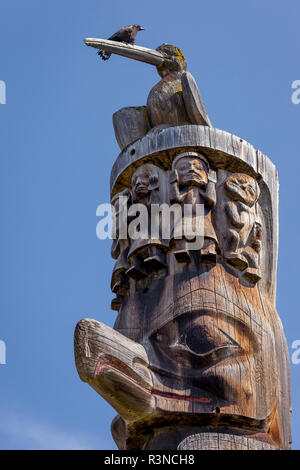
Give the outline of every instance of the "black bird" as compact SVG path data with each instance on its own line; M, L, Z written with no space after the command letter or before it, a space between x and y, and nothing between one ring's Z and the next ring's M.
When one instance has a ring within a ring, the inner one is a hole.
M144 28L139 25L135 24L133 25L125 26L120 29L110 37L107 39L109 40L126 43L131 44L133 45L136 38L138 32L142 30L144 30ZM97 54L101 56L103 60L108 60L112 53L100 50Z

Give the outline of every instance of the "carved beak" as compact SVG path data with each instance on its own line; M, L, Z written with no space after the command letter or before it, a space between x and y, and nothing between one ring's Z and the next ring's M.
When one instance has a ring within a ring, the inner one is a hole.
M165 61L166 57L161 53L155 50L146 48L139 46L108 40L93 38L85 38L84 41L86 45L92 47L112 53L116 54L136 60L150 64L155 66L159 66Z
M143 346L128 338L109 327L95 320L83 319L77 324L74 339L75 359L77 370L82 381L86 382L108 401L122 417L125 421L130 422L152 413L155 405L155 399L151 393L153 387L152 382L152 374L149 368L149 360L146 351Z

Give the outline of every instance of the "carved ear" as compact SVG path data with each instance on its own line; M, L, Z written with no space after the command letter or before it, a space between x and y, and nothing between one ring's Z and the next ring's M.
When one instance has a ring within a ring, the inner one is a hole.
M177 170L172 170L171 174L170 175L170 183L175 183L178 179L178 177Z
M159 185L159 181L157 176L150 176L149 179L149 184L148 189L151 190L158 189Z

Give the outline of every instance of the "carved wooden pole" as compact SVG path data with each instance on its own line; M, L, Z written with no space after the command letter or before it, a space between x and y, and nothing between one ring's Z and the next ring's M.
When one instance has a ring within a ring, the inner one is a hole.
M188 216L182 211L181 225L198 223L196 204L202 205L202 244L193 246L189 237L176 238L177 226L172 218L169 238L162 235L162 222L168 219L167 211L159 220L155 238L149 231L147 238L122 237L117 229L111 255L116 259L111 285L115 296L111 307L119 312L113 329L95 320L84 319L78 323L75 333L75 359L80 378L88 383L114 407L119 414L112 423L112 433L119 449L288 449L291 441L289 356L282 325L276 310L276 273L278 238L278 183L276 169L270 160L244 140L212 126L193 77L186 69L185 57L177 47L164 44L155 51L134 46L96 39L87 39L85 44L155 65L162 79L150 92L146 106L121 109L113 117L114 128L121 151L113 166L111 176L111 195L117 222L137 203L143 204L149 217L154 204L176 205L182 210L187 203L193 208Z

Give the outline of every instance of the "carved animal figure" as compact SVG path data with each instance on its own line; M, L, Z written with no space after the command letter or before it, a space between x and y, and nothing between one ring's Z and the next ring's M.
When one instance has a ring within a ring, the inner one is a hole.
M155 85L150 92L147 101L147 109L150 122L152 127L162 125L177 126L187 124L198 124L211 126L211 124L193 76L187 70L187 66L185 58L181 50L174 45L164 44L155 49L164 55L165 59L161 65L157 66L157 70L162 80Z
M260 195L260 190L258 184L255 179L248 175L240 173L234 173L225 180L224 187L224 192L228 199L223 205L223 209L226 217L227 227L226 234L224 231L224 256L227 262L239 270L242 271L248 267L248 263L246 259L240 252L245 246L255 221L255 205Z

